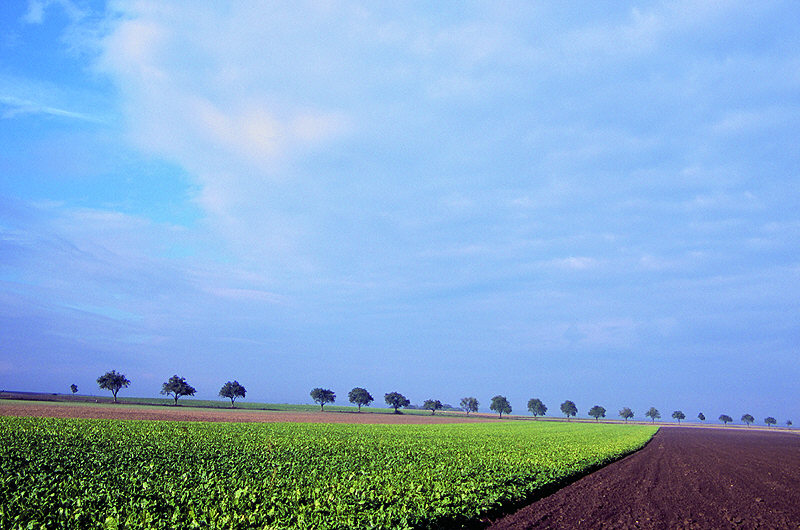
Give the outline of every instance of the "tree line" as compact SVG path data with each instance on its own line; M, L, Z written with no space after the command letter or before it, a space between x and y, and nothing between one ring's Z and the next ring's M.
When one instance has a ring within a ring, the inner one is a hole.
M174 405L177 405L179 398L183 396L194 396L197 390L186 381L185 377L180 377L176 374L169 378L162 386L161 394L171 396L174 400ZM112 394L114 402L117 403L117 394L123 388L127 388L131 383L124 374L112 370L100 376L97 380L100 389L109 390ZM235 380L226 382L219 391L219 396L230 399L231 403L231 407L235 407L235 399L246 397L246 388ZM73 384L71 387L73 393L77 392L77 386Z
M185 378L174 375L162 384L161 394L173 397L175 406L181 396L194 396L197 390L186 382ZM131 382L121 373L112 370L97 378L99 388L111 391L116 404L118 390L128 387ZM235 407L235 400L246 396L246 388L236 381L228 381L221 388L218 395L231 400L231 408ZM365 388L355 387L348 394L349 402L357 406L360 413L362 406L369 406L375 399ZM336 402L336 393L329 389L317 387L310 391L310 396L314 402L320 405L320 410L324 412L324 405ZM400 413L399 409L411 406L410 400L400 393L395 391L384 394L384 401L396 413ZM489 409L498 413L500 418L512 412L512 406L505 396L497 395L491 398ZM538 398L531 398L527 404L528 411L536 418L547 415L548 407ZM460 408L468 414L478 412L480 403L475 397L463 397L460 402ZM561 413L565 415L567 421L578 414L578 408L573 401L567 400L560 404ZM445 407L439 399L426 399L421 407L434 413ZM588 410L588 415L597 421L601 418L605 418L607 410L599 405L594 405ZM653 422L661 417L661 413L655 407L651 407L643 414ZM634 417L634 412L628 407L624 407L617 413L626 422ZM748 426L756 421L751 414L743 414L740 420ZM687 417L681 410L675 410L671 416L679 422ZM718 419L726 425L734 420L728 414L721 414ZM769 427L778 423L774 417L769 416L764 419L764 423ZM701 411L696 417L701 421L705 421L706 417ZM77 387L74 383L71 387L73 394L77 392ZM792 420L786 420L787 428L792 426Z

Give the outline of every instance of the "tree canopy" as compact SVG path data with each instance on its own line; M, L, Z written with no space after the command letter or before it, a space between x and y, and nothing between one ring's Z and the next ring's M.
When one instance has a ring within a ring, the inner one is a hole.
M477 412L479 407L479 403L477 399L473 397L465 397L461 399L460 405L461 409L465 411L467 415L471 412Z
M126 378L124 374L118 373L114 370L113 370L98 377L97 382L100 389L111 390L115 404L117 401L117 393L122 388L126 388L130 385L131 381Z
M787 419L786 422L787 427L791 427L793 424L791 420L789 419Z
M424 401L423 406L424 409L432 411L432 415L435 414L435 411L441 409L443 406L440 400L428 399Z
M369 406L374 399L371 395L366 389L359 387L354 387L348 394L348 398L350 403L357 404L359 413L362 406Z
M765 423L768 427L777 423L776 419L773 417L766 417L764 420Z
M718 419L724 423L725 424L726 424L733 421L731 417L730 416L725 414L721 414Z
M678 421L679 424L682 419L685 419L685 415L682 411L678 410L677 410L672 413L672 417Z
M512 413L512 408L506 397L501 395L497 395L491 398L490 410L500 413L499 414L501 419L503 414L503 413L508 414Z
M705 415L701 412L697 416L700 421L705 421L706 419Z
M186 382L185 378L174 375L167 381L162 384L162 389L160 393L164 395L172 395L174 399L174 405L177 406L178 398L182 396L192 396L196 393L196 389Z
M385 402L391 407L393 407L396 414L399 413L399 407L406 407L410 405L410 401L406 397L401 394L397 392L391 392L385 394Z
M560 408L562 412L566 417L569 422L570 416L575 416L577 413L577 408L574 402L570 400L567 400L561 404Z
M70 387L72 393L74 394L78 392L78 386L75 384L71 384Z
M539 416L546 416L547 408L541 400L537 398L533 398L528 401L527 408L535 418Z
M329 389L325 389L317 387L313 389L310 393L312 400L317 403L321 405L321 411L324 411L324 405L328 403L334 403L336 396L334 392Z
M650 408L645 414L645 416L651 418L651 422L654 422L656 418L657 419L661 418L661 415L659 411L654 407L650 407Z
M230 399L231 403L231 407L234 408L234 404L235 400L239 397L244 398L246 394L246 390L238 381L234 380L233 382L229 381L225 383L222 387L219 392L219 396Z
M628 407L623 407L619 412L620 417L622 417L625 421L627 424L628 419L633 418L634 414L632 410Z
M743 414L741 417L741 421L744 422L749 428L749 425L753 423L755 420L753 416L749 414Z
M606 411L607 410L603 407L598 405L594 405L589 411L589 416L594 417L596 421L598 421L600 416L601 417L605 417Z

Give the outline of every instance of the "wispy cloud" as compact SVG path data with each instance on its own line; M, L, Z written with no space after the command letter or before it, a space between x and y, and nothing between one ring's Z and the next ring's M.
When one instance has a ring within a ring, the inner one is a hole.
M16 97L0 95L0 106L5 107L0 115L4 119L11 119L29 115L44 115L77 120L95 123L103 123L103 120L91 115L73 111L40 104L33 101L21 99Z

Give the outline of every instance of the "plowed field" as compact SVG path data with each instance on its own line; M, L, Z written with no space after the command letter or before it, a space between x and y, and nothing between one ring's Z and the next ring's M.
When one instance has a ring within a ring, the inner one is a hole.
M740 429L662 428L645 448L582 479L494 523L490 529L611 528L672 529L677 528L717 529L738 528L800 529L800 436L787 432L769 432Z

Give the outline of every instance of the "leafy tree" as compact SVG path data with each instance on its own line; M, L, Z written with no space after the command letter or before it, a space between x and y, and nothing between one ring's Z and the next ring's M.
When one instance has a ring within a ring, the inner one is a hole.
M499 413L501 419L503 414L504 413L509 414L512 412L512 408L505 396L497 395L491 398L490 410L494 411Z
M542 416L546 415L547 408L539 398L533 398L528 401L527 407L534 417Z
M746 414L742 415L741 420L743 422L749 427L749 425L755 421L753 416L749 414Z
M324 405L328 403L334 403L336 397L334 392L328 389L323 389L318 387L313 389L310 393L310 395L313 401L320 404L321 408L321 411L324 411Z
M765 423L768 427L777 423L776 419L773 417L768 417L764 419Z
M395 414L401 413L397 410L401 407L406 407L410 405L410 401L406 397L401 394L397 392L385 393L385 401L389 406L394 408Z
M719 420L723 422L726 426L728 422L732 422L733 421L731 417L729 415L723 414L719 416Z
M118 373L114 370L113 370L104 374L97 379L98 384L100 389L111 390L115 404L117 401L117 393L122 388L126 388L130 385L131 381L126 378L123 373Z
M679 424L682 419L685 419L685 415L682 411L678 410L672 413L672 417L678 421Z
M432 411L432 415L435 414L435 411L441 409L443 406L440 400L428 399L424 401L423 406L424 409Z
M357 404L359 413L362 406L369 406L374 399L371 395L366 389L359 387L354 387L348 394L348 398L350 403Z
M701 421L705 421L706 419L705 415L701 412L698 415L698 419Z
M465 411L467 415L471 412L477 412L479 407L479 403L477 399L473 397L465 397L461 399L460 405L461 409Z
M75 384L71 384L70 387L72 393L74 394L78 392L78 386Z
M173 375L167 382L163 383L161 392L160 393L164 395L172 395L174 399L174 405L177 406L178 398L182 396L192 396L196 394L196 389L186 382L185 378Z
M246 389L235 380L233 382L229 381L225 383L222 387L219 392L219 396L222 397L227 398L231 400L231 407L234 408L235 399L239 397L244 398L246 394Z
M569 422L570 416L575 416L577 413L577 408L574 402L569 400L567 400L561 404L560 408L562 412L566 417Z
M645 414L645 416L651 418L651 422L653 422L654 424L655 419L659 419L661 418L661 414L660 413L655 407L651 407Z
M603 407L598 405L594 405L589 411L589 416L593 417L598 421L600 416L601 417L605 417L606 409Z
M633 418L634 414L632 410L628 407L623 407L619 412L619 414L625 421L627 424L628 419Z
M786 422L787 427L791 428L791 427L793 424L791 420L789 419L787 419Z

